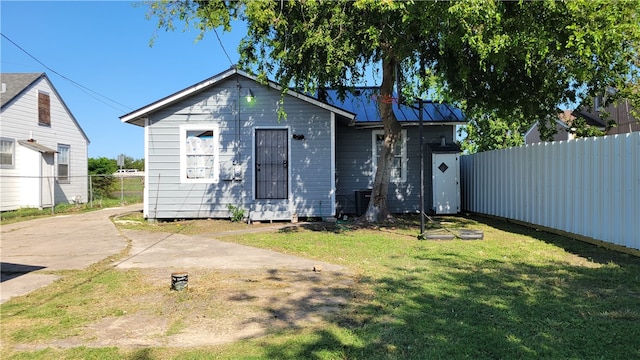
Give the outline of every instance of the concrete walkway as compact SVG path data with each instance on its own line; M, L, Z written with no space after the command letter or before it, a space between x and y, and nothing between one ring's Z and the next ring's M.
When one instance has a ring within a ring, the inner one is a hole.
M233 269L311 269L320 265L324 271L343 271L342 267L266 250L214 240L215 235L189 236L178 234L129 230L123 230L122 235L111 221L110 216L141 210L142 205L138 204L125 207L112 208L81 214L58 216L33 220L2 226L1 232L0 253L2 280L0 284L1 303L49 284L59 277L42 271L83 269L110 256L118 254L131 242L132 247L127 256L115 264L118 268L173 268L186 270L192 268ZM266 227L263 231L274 231Z
M128 241L119 232L109 218L113 215L142 210L142 204L136 204L125 207L110 208L79 214L48 217L5 225L1 227L0 256L1 265L0 302L4 302L13 297L29 293L58 279L56 275L40 273L43 271L83 269L110 256L118 254L127 247Z

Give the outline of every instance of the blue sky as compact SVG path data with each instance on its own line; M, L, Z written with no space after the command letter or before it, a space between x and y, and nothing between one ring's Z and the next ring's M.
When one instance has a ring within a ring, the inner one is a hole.
M195 30L167 32L157 29L155 21L145 19L146 5L125 1L68 1L4 1L0 2L0 23L2 33L51 69L91 90L121 104L116 104L79 87L47 69L3 37L0 44L1 72L46 72L63 99L90 139L89 157L117 158L120 153L138 159L144 157L143 128L121 123L118 117L228 69L231 65L214 33L207 34L204 39L196 43L195 39L198 34ZM246 31L240 22L230 34L218 30L222 43L233 63L238 61L237 45ZM157 37L152 48L148 43L157 31Z

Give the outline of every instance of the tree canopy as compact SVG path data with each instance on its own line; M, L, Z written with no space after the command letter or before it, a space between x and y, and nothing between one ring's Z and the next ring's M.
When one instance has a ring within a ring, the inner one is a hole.
M286 88L311 92L330 87L344 93L376 72L381 77L380 96L393 97L397 79L404 79L399 85L406 99L424 96L429 91L439 99L455 103L479 123L498 117L507 123L508 130L523 122L542 121L557 113L558 104L579 101L611 87L617 89L616 97L637 97L638 50L640 42L639 1L570 0L566 1L498 1L476 0L452 2L371 0L293 1L242 0L238 1L165 1L149 3L149 18L157 18L160 29L173 30L177 21L200 29L202 36L216 28L231 31L231 19L241 19L247 23L247 33L239 47L240 59L239 66L258 75L259 79L272 78ZM391 110L391 103L380 101L379 107L385 132L382 151L371 200L366 215L367 220L374 221L389 218L386 200L395 143L400 133L400 125Z

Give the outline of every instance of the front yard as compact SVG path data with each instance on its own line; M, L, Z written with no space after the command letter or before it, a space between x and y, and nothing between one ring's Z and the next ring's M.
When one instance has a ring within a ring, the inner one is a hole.
M640 259L551 234L500 221L477 218L452 217L442 219L448 227L484 230L484 240L417 241L418 218L405 218L394 225L374 228L356 228L348 224L283 224L277 233L229 233L216 239L259 247L345 266L351 273L337 285L326 271L312 276L305 274L253 274L212 271L204 275L207 281L186 292L175 292L149 284L150 271L112 269L113 258L84 271L64 272L62 280L38 292L2 304L2 358L135 359L426 359L527 359L548 358L571 359L640 359ZM144 314L169 323L164 337L193 333L188 329L203 319L219 319L208 326L246 331L243 325L270 314L275 321L253 335L205 346L194 344L169 342L156 346L135 347L136 328L118 334L130 338L132 346L63 346L106 319L123 319L132 314ZM152 224L141 224L135 215L118 226L186 234L211 234L230 227L229 222L207 220ZM273 312L278 299L300 291L304 286L309 295L283 305L285 312ZM322 308L331 305L332 311L316 311L310 321L285 321ZM312 297L327 291L348 301L326 304L327 297ZM257 225L233 224L233 230Z

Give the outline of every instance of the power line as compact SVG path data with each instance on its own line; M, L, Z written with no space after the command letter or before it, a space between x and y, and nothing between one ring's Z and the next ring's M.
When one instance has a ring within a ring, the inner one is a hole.
M213 30L220 45L229 62L232 67L234 64L231 59L226 50L216 29L214 27Z
M82 90L90 96L106 105L115 109L121 112L126 112L122 109L133 110L132 108L97 92L63 75L55 70L51 68L31 54L8 37L4 33L0 33L0 35L19 49L44 67L48 70L57 75L70 82ZM103 98L113 103L111 104L104 101ZM116 104L120 106L120 108L113 105ZM95 93L98 97L94 96Z

